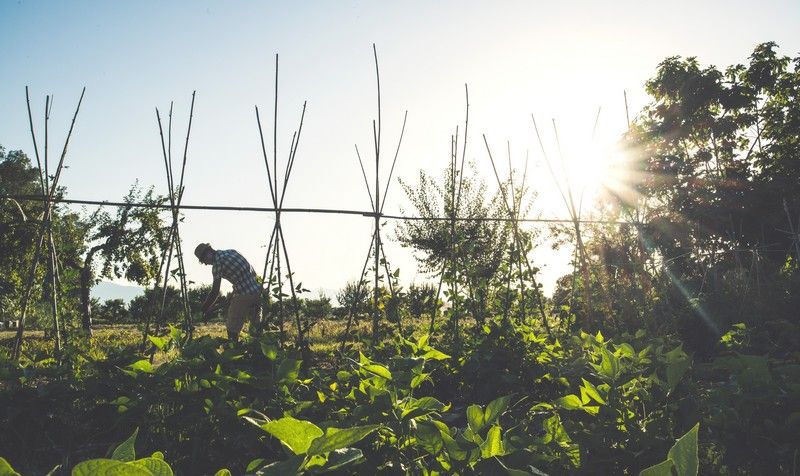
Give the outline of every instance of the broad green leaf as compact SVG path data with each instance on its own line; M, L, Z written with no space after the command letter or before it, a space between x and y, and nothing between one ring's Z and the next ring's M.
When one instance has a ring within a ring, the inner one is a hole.
M277 379L280 381L284 381L293 382L297 380L302 362L303 361L289 358L285 358L280 364L277 370Z
M481 456L484 458L489 458L495 456L502 456L505 452L502 440L502 429L496 425L491 427L487 433L486 439L481 447Z
M580 398L576 395L570 394L556 400L556 404L560 407L567 410L577 410L582 409L583 405Z
M277 358L278 350L278 346L272 343L260 342L260 347L263 354L267 359L271 360L275 360Z
M417 343L417 347L421 349L428 345L429 337L428 333L423 335L418 338Z
M435 456L437 454L444 448L444 441L440 429L433 423L429 421L421 421L416 423L416 427L414 430L414 435L416 439L416 444Z
M469 428L476 434L485 426L485 417L483 411L479 405L470 405L467 409L467 420Z
M620 373L619 359L606 349L601 347L600 351L601 357L601 361L600 365L592 363L592 367L596 370L603 379L607 381L612 381L616 380Z
M8 461L1 457L0 458L0 476L22 476L14 470L8 462Z
M639 476L673 476L673 464L671 460L666 460L660 463L649 467L643 470L639 474Z
M299 455L305 454L308 450L313 440L323 435L323 431L313 423L288 416L261 425L262 430L263 429L278 439L291 450L294 454Z
M146 359L141 359L129 365L129 368L140 372L149 373L153 373L154 369L151 363Z
M232 473L226 468L224 468L217 471L214 476L232 476Z
M392 380L392 375L388 368L382 365L378 364L365 364L362 368L367 371L375 375L379 376L388 380Z
M332 451L328 456L327 461L321 473L334 471L346 466L357 462L364 458L362 451L356 448L343 448Z
M434 412L443 410L446 406L435 398L433 397L424 397L407 403L401 414L401 420L406 421Z
M145 469L154 476L173 476L173 472L171 468L163 459L151 458L145 458L128 463L128 466Z
M301 456L295 456L284 461L275 462L261 468L254 473L258 476L283 476L300 474L300 469L304 462L304 458Z
M156 346L160 351L164 351L167 346L169 342L169 339L164 337L160 337L149 335L147 336L149 341Z
M605 400L604 400L595 386L590 382L582 378L583 387L582 385L581 390L582 398L584 393L589 397L594 400L598 403L602 405L606 404ZM584 401L583 404L588 403L588 401Z
M350 446L358 442L378 429L381 425L367 425L343 429L339 429L331 427L326 429L324 435L320 436L312 441L308 450L308 455L313 455L325 453Z
M690 366L690 361L688 355L683 350L681 344L679 346L663 355L665 355L667 362L667 382L670 389L674 389L680 380L689 368Z
M134 431L132 435L122 443L113 451L112 455L112 459L120 461L131 461L135 460L135 444L138 433L138 426Z
M668 452L668 457L674 464L678 476L696 476L699 470L698 453L698 438L699 422L693 428L679 439Z
M420 385L427 380L429 380L429 373L420 373L422 374L415 375L412 379L410 383L411 388L416 388Z
M488 425L492 424L505 412L509 405L512 395L506 395L508 396L499 397L488 404L484 413L484 425Z
M435 349L431 349L425 352L422 356L422 358L428 360L445 360L450 358L449 355Z
M630 344L626 343L622 343L616 347L616 353L621 357L628 357L633 358L637 355L634 349Z
M110 459L95 459L82 462L75 466L71 472L72 476L153 476L150 471L142 467L137 467L121 461Z

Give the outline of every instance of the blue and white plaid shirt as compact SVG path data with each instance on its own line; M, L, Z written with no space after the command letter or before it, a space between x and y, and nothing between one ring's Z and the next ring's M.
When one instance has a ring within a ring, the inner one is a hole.
M223 278L230 282L233 286L233 293L236 295L249 294L259 294L261 289L256 280L255 270L243 256L235 250L218 250L214 252L212 271L213 279Z

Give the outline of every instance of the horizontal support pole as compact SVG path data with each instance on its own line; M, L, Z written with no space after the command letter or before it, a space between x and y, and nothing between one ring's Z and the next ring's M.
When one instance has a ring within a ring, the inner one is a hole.
M395 215L356 210L315 208L285 208L242 206L208 205L182 205L175 207L179 210L200 210L233 212L288 213L337 214L361 216L365 217L407 221L447 221L470 222L503 222L567 224L575 223L573 219L550 218L521 218L517 219L494 217L455 217L422 217ZM49 200L53 203L123 207L152 208L157 209L170 210L174 207L167 204L132 203L101 200L88 200L57 198ZM44 202L48 200L46 196L36 195L0 195L0 199L13 199L19 201L31 201ZM578 223L595 224L608 224L640 226L640 223L609 220L579 220Z

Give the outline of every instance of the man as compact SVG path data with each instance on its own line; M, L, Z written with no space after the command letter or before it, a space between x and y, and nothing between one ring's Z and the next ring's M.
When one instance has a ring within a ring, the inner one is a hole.
M250 320L250 333L258 332L260 312L259 300L261 295L261 288L257 282L254 269L242 255L234 250L214 250L208 243L200 243L195 250L195 254L201 263L212 266L213 285L203 305L203 312L206 316L210 311L219 294L221 279L225 279L233 285L233 293L227 314L226 327L229 340L236 342L246 319Z

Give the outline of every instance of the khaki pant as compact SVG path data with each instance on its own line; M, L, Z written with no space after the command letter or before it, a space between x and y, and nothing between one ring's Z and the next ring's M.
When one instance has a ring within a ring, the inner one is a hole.
M259 325L260 310L259 301L259 294L245 294L243 295L236 295L232 296L227 315L226 327L230 337L238 337L239 334L246 320L250 320L251 332Z

